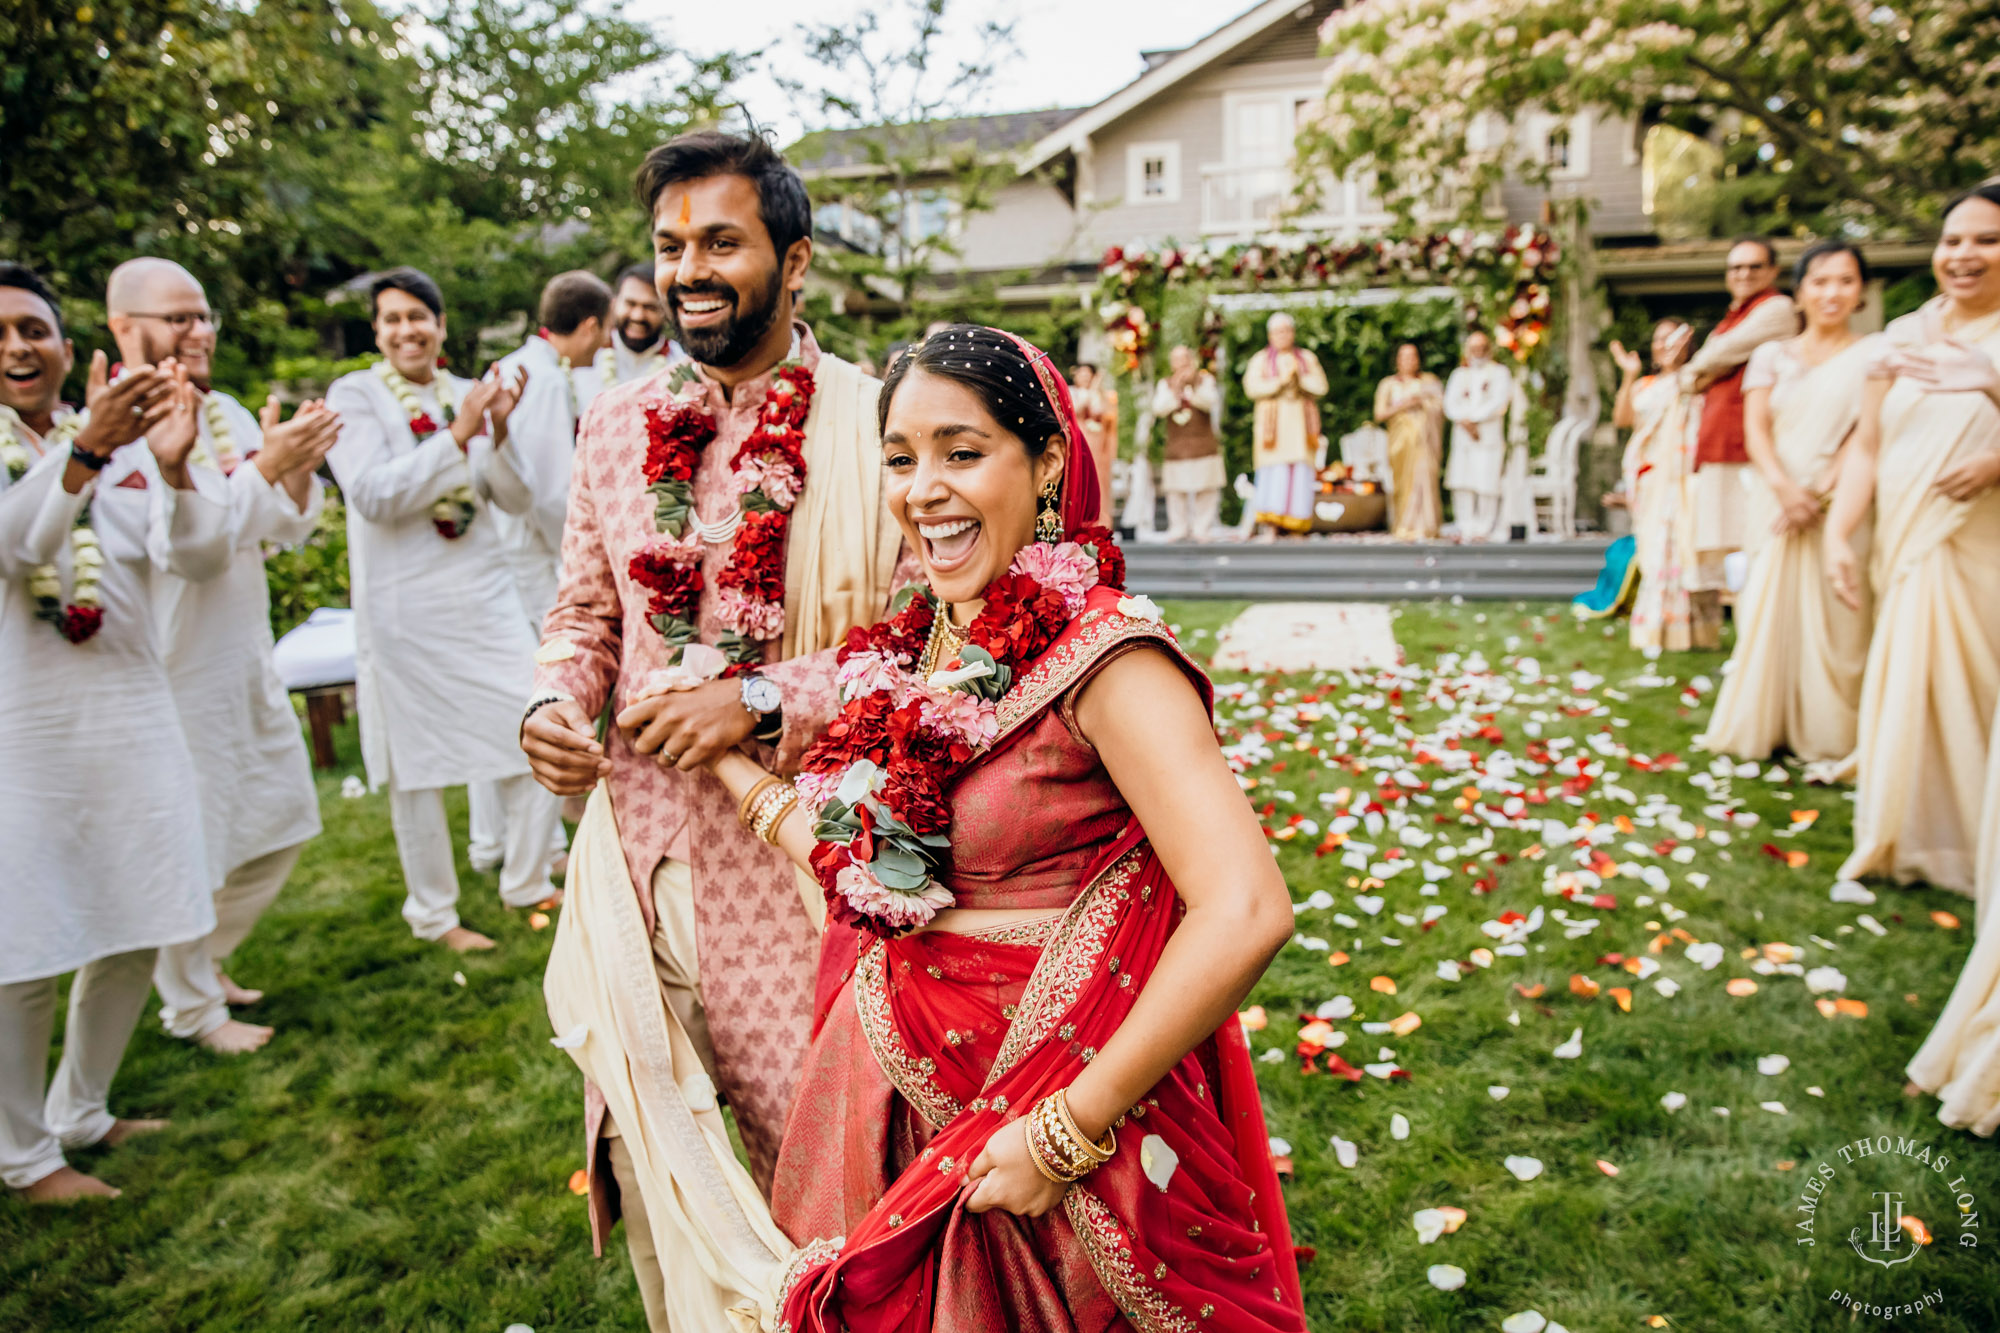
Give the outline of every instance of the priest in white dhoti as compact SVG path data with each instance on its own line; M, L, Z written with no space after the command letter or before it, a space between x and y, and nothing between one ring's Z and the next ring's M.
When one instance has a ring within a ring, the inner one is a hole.
M0 731L0 921L0 1182L38 1202L116 1195L114 1187L66 1165L65 1150L121 1141L164 1122L117 1119L108 1109L109 1088L146 1001L158 947L204 936L215 920L194 770L176 714L153 612L154 581L166 571L193 579L222 573L229 555L226 503L200 490L186 459L196 443L194 391L177 365L135 366L109 384L103 352L92 358L87 417L80 421L56 401L73 359L53 294L30 270L0 263L0 671L9 721ZM59 977L73 972L62 1056L51 1085L47 1075Z
M1464 364L1453 371L1445 386L1444 415L1452 425L1451 447L1443 484L1453 499L1454 522L1462 540L1487 541L1506 536L1502 514L1503 473L1510 436L1509 417L1514 417L1510 433L1519 439L1525 432L1525 400L1519 385L1509 369L1492 359L1492 342L1487 332L1475 328L1464 341Z
M337 435L337 419L320 403L308 403L290 423L278 424L275 398L264 404L270 432L240 403L208 382L218 326L201 284L179 264L152 257L130 260L113 271L107 293L109 324L124 364L158 364L171 356L198 390L197 440L189 463L228 503L233 555L221 576L197 583L166 574L155 580L155 616L162 632L170 686L195 767L217 924L210 936L163 948L154 972L167 1031L226 1055L254 1050L268 1041L273 1029L233 1019L229 1005L256 1003L262 993L238 989L221 968L280 891L308 840L320 832L317 797L298 721L273 667L265 547L298 544L311 535L321 512L321 490L313 474Z
M539 305L540 330L498 364L502 378L509 381L526 369L526 385L506 424L513 454L526 466L533 498L528 512L517 516L499 509L491 515L508 553L527 620L538 638L543 620L555 600L561 562L561 544L577 425L582 406L576 378L579 366L587 370L604 341L611 302L610 288L586 269L561 273L544 286Z
M1317 464L1322 435L1318 400L1329 391L1325 373L1312 351L1296 346L1295 323L1291 315L1279 311L1267 321L1268 346L1252 356L1242 377L1246 393L1254 402L1253 428L1254 506L1257 524L1267 537L1281 531L1295 535L1311 531L1317 494Z
M596 354L594 366L597 373L596 392L648 377L660 369L688 361L688 355L671 339L667 326L667 309L655 282L655 265L649 261L631 265L619 273L613 302L609 343Z
M459 950L493 947L493 940L460 924L458 885L442 793L449 786L493 783L504 851L499 897L507 907L527 907L556 895L548 872L559 829L558 802L534 782L515 743L520 703L532 686L535 646L492 511L527 514L534 500L528 472L511 445L507 418L526 382L492 374L473 382L435 368L445 329L442 295L427 275L400 268L379 276L371 293L374 330L383 361L335 381L326 402L341 418L340 436L328 458L348 506L350 575L357 633L357 690L364 758L371 786L389 786L392 818L408 896L402 913L416 935Z

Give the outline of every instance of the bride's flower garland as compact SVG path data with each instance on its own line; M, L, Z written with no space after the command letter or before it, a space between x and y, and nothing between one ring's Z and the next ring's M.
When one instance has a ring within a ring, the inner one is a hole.
M732 480L739 495L737 515L723 523L704 524L693 508L693 477L704 449L718 433L715 417L694 399L673 397L646 406L648 448L643 470L661 538L634 555L627 568L632 579L650 592L648 619L672 648L669 665L677 664L686 645L695 640L699 598L705 582L699 568L704 540L735 539L727 562L717 577L719 618L725 630L716 645L730 661L729 675L762 660L763 642L783 633L784 552L789 517L805 481L804 428L816 385L810 372L797 362L778 367L757 423L731 460Z
M36 617L50 623L71 644L79 644L93 637L102 627L103 616L100 589L104 559L97 535L89 523L90 508L87 502L79 511L69 534L73 582L70 602L63 601L61 573L54 563L34 566L27 575L26 587L36 604ZM13 421L0 418L0 466L5 468L10 485L24 476L34 462ZM79 433L84 421L81 414L73 414L54 427L44 441L47 446L65 445Z
M373 367L404 412L410 429L420 442L441 429L449 427L455 419L455 406L448 396L448 384L442 376L435 377L432 383L445 419L441 425L432 419L424 408L413 385L385 359ZM448 541L464 536L477 513L474 494L470 486L459 485L432 504L431 516L434 528Z
M853 628L838 655L837 681L844 703L822 738L805 755L796 785L818 841L810 860L834 918L887 937L924 924L954 899L939 881L949 870L951 813L944 791L956 775L990 748L998 734L998 705L1025 666L1043 654L1084 606L1091 587L1124 587L1124 560L1108 529L1094 525L1065 542L1029 544L983 593L984 607L966 631L967 645L925 677L918 672L937 625L938 603L928 589L917 591L893 617L867 629Z

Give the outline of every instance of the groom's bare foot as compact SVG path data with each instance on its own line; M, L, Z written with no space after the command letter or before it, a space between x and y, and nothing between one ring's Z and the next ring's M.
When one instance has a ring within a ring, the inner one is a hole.
M103 1146L115 1148L135 1136L163 1131L169 1128L171 1122L166 1119L131 1119L119 1118L101 1141Z
M496 942L490 938L463 926L456 926L437 939L439 943L456 952L464 952L493 949L497 947Z
M90 1199L114 1199L120 1197L121 1191L92 1176L65 1165L25 1187L20 1192L32 1204L65 1204Z
M263 990L243 988L218 967L216 974L226 1004L231 1007L239 1007L253 1005L261 1001L265 995Z
M549 911L560 907L564 900L564 890L557 887L550 896L533 905L536 910Z
M273 1027L251 1024L230 1018L219 1027L199 1038L199 1044L212 1052L223 1055L235 1055L251 1053L263 1047L275 1033Z

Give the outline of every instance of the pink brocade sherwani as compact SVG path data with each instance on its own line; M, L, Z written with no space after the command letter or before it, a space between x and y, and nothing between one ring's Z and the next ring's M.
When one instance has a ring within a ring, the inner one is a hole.
M810 1035L819 935L803 913L795 871L784 856L739 827L735 799L708 773L683 774L631 749L629 734L613 726L608 737L609 785L632 878L649 932L656 914L649 889L656 864L668 857L689 862L693 877L700 978L721 1092L732 1105L756 1180L767 1190L789 1103ZM634 553L660 538L642 470L648 442L644 408L666 396L666 377L658 374L606 390L594 400L580 423L562 550L563 575L557 601L545 622L535 692L562 691L595 717L610 699L614 712L624 708L652 671L668 666L669 648L647 619L648 592L631 581L627 568ZM759 760L774 771L790 773L836 709L834 650L771 663L762 670L783 690L784 731L776 748L760 747ZM738 385L729 399L707 387L718 430L693 478L695 507L706 520L726 515L736 500L729 461L755 424L773 378L768 374ZM604 1104L589 1087L586 1114L594 1236L599 1244L615 1215L597 1151ZM728 544L705 549L697 631L702 642L716 642L715 581L731 553ZM799 362L816 370L821 354L809 330L796 324Z

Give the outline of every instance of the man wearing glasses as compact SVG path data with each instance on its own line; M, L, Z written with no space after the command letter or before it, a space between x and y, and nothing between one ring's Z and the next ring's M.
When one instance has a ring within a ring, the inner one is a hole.
M1683 389L1700 396L1699 411L1689 413L1694 440L1694 471L1688 498L1693 513L1696 566L1691 584L1690 623L1692 647L1711 649L1719 647L1725 557L1744 545L1747 505L1745 478L1749 463L1745 439L1742 375L1751 353L1762 343L1794 336L1799 328L1794 302L1775 288L1779 270L1773 245L1763 238L1741 238L1727 252L1725 283L1731 299L1730 309L1681 372Z
M315 400L281 424L277 399L267 399L260 418L209 382L219 323L199 282L177 263L148 256L114 269L107 291L108 322L125 366L178 361L198 392L197 440L188 462L227 502L231 554L221 575L199 583L167 574L154 581L154 602L174 701L193 761L217 925L210 934L161 949L154 972L167 1031L223 1055L252 1052L268 1042L273 1029L233 1019L228 1006L254 1004L263 994L238 988L222 965L282 888L307 841L320 831L316 794L299 727L273 666L264 549L304 542L317 526L323 500L314 472L338 436L339 418Z

